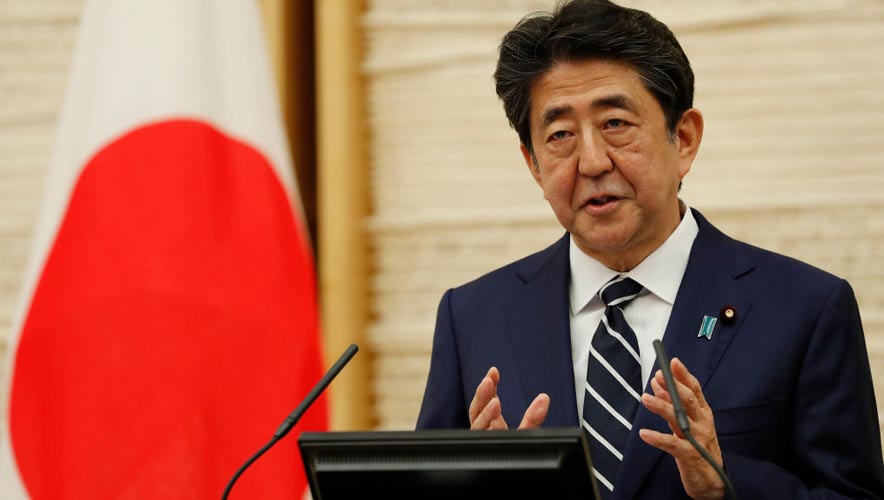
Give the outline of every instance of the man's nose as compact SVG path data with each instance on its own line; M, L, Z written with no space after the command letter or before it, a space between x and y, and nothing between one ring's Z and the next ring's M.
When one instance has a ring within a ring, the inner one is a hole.
M578 167L580 174L591 177L595 177L600 175L613 169L613 163L611 159L608 155L607 145L602 137L600 131L591 129L585 132L582 137L579 154L579 163Z

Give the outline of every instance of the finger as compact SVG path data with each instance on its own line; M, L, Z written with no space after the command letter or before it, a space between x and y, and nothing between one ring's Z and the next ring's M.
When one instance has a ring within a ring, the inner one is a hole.
M702 391L702 389L698 379L694 376L678 358L673 358L671 361L671 366L674 377L689 388L694 394L697 399L700 408L704 408L708 406Z
M663 390L655 379L651 379L651 386L655 393L654 395L646 393L642 395L642 404L650 411L663 418L669 426L671 431L679 437L684 437L676 419L673 405L668 398L669 395Z
M665 387L665 381L662 376L658 377L656 376L651 380L651 384L650 384L655 396L660 398L664 400L669 403L671 403L671 397L669 393ZM658 371L659 374L663 372Z
M494 397L482 410L470 426L470 429L477 431L482 431L490 429L495 429L499 427L497 420L501 418L501 414L500 399Z
M672 405L668 398L668 394L665 394L656 381L652 379L651 386L655 394L643 393L642 396L642 404L654 413L662 417L668 421L674 421L674 410Z
M696 420L700 418L701 412L701 408L696 394L686 385L673 376L675 384L674 390L677 390L679 398L686 411L688 417L692 420ZM665 399L670 402L672 401L671 392L674 389L668 386L661 372L661 376L656 376L652 382L652 387L654 382L661 385L665 393ZM687 376L693 377L687 372ZM699 382L697 386L699 389Z
M477 387L473 398L469 407L469 413L470 421L473 422L477 418L479 414L488 404L494 395L494 385L492 379L486 375L482 380Z
M491 430L504 430L508 428L508 426L503 417L502 412L502 404L498 397L498 388L500 379L500 375L499 371L496 367L492 366L487 373L486 376L492 380L493 384L493 399L497 401L499 408L497 412L497 416L490 421L489 428Z
M486 407L488 403L497 393L497 385L499 381L499 373L495 367L491 367L486 375L479 384L469 407L469 415L471 423L475 420L481 411Z
M671 395L661 384L657 379L651 379L651 387L654 392L654 397L661 399L665 404L660 408L665 411L664 417L670 425L674 432L680 433L680 428L676 424L677 420L674 416L675 414L673 405Z
M660 381L655 378L651 380L651 388L654 392L654 395L646 394L642 395L642 403L647 409L663 418L669 426L669 428L674 434L680 438L684 437L678 418L675 414L675 405L672 404L672 395L660 385ZM689 414L688 416L690 425L694 425Z
M701 415L702 409L700 406L697 396L690 388L679 381L676 381L676 388L682 405L686 412L688 417L691 421L695 421L699 419Z
M675 435L662 433L649 429L639 429L639 437L648 445L656 447L678 459L689 457L694 451L691 445L686 441Z
M486 375L492 379L495 389L496 394L496 389L499 384L500 377L499 370L495 366L491 366Z
M542 424L546 417L548 412L550 399L548 395L544 393L540 393L528 407L518 428L521 429L525 429L538 428Z
M479 413L471 424L471 430L505 429L506 425L501 413L501 407L499 398L493 397L488 403Z
M493 417L488 424L486 430L506 430L508 427L506 423L502 414L502 406L499 398L495 396L493 400L496 402L497 409L493 411Z

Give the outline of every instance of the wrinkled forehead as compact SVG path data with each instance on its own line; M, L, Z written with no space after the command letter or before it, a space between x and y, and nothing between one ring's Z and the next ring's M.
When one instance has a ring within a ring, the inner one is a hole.
M659 108L659 104L635 68L631 64L617 60L609 59L587 58L589 59L558 61L532 81L529 98L530 122L532 127L544 127L563 114L574 110L575 105L588 109L618 108L633 112L639 112L642 107L655 105Z

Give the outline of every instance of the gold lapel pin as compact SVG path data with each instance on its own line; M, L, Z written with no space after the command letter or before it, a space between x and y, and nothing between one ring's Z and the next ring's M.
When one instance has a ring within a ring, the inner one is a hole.
M734 306L730 305L725 305L721 310L719 314L719 318L723 324L729 325L735 323L737 316L737 312Z

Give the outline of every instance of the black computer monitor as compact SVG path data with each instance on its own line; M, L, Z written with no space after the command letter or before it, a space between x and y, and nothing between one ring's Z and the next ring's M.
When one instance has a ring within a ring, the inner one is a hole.
M303 433L299 440L302 457L314 500L329 500L379 498L392 500L407 499L531 499L543 498L593 500L598 498L597 488L592 477L589 453L583 432L577 428L473 432L466 430L434 430L428 431Z

